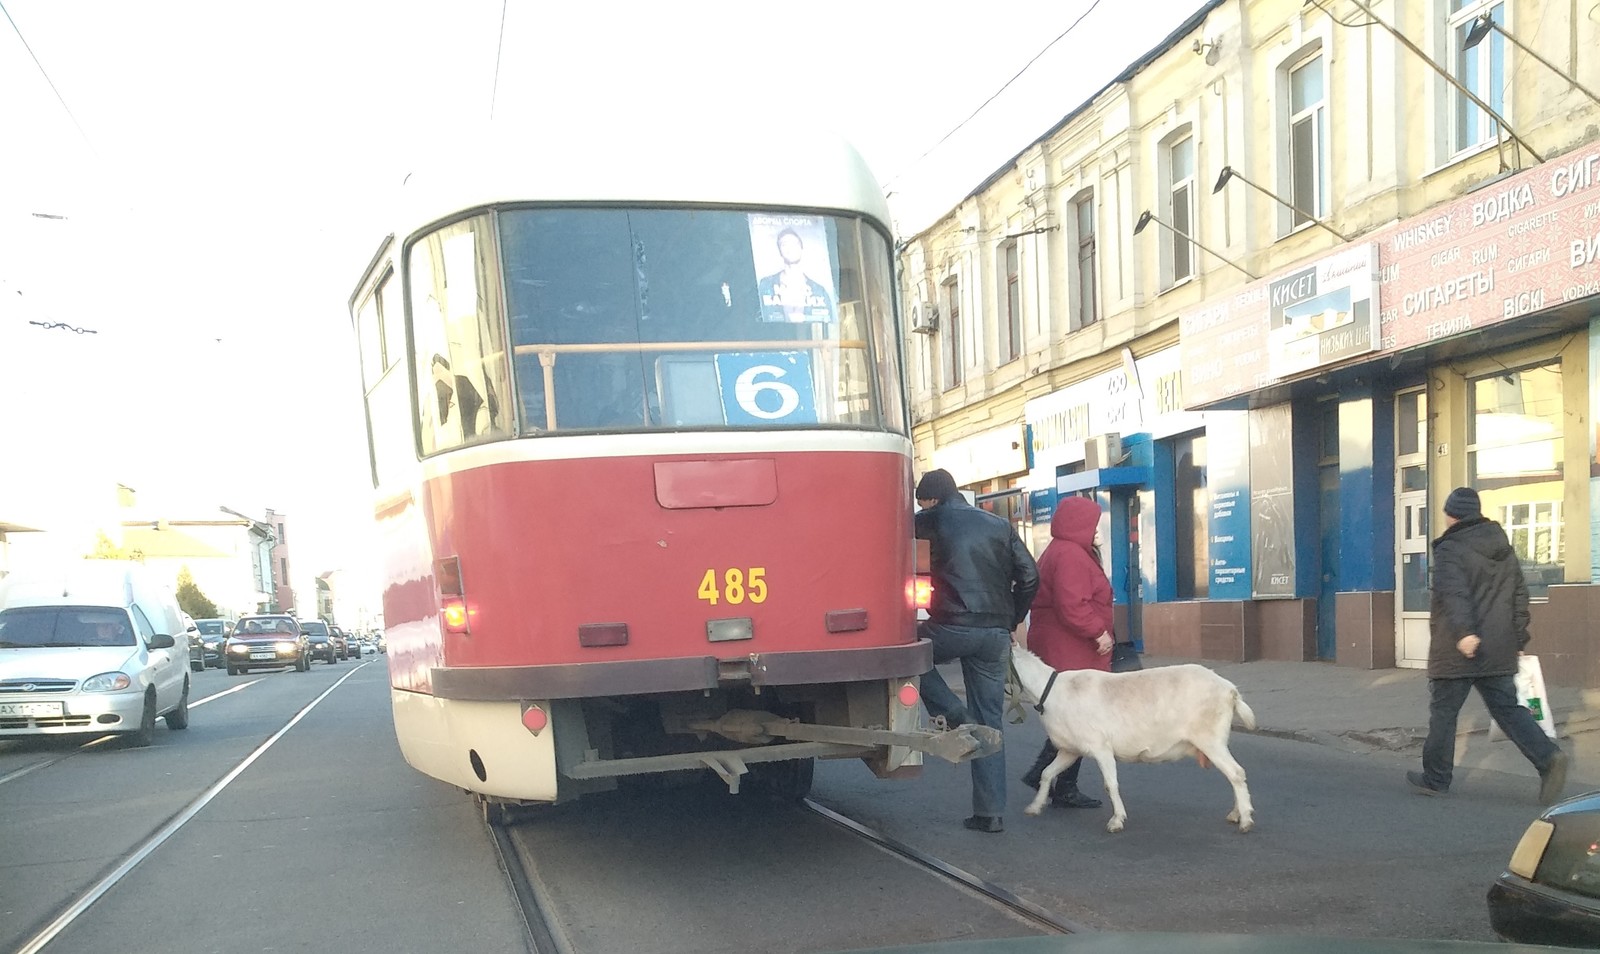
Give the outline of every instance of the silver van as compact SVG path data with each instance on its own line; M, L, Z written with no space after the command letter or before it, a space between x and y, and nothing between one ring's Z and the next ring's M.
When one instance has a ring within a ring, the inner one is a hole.
M124 733L135 746L151 745L158 716L174 731L188 728L189 650L176 597L141 565L116 561L84 560L48 570L21 570L0 581L0 736Z

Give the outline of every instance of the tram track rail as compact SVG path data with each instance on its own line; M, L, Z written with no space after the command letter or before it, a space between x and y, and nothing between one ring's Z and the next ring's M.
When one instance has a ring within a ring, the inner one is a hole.
M1044 933L1058 935L1093 933L1092 929L1023 898L1012 891L896 839L807 797L794 804L800 815L816 816L860 840L905 862L909 867L946 883L981 902L992 906ZM577 950L560 923L557 906L542 881L528 842L514 834L522 813L513 809L501 813L485 812L483 816L500 869L519 910L525 944L530 954L576 954Z
M1072 934L1091 933L1092 929L1056 914L1017 895L1013 892L895 839L806 797L800 803L803 808L882 849L900 857L914 866L955 884L1047 931L1056 934Z

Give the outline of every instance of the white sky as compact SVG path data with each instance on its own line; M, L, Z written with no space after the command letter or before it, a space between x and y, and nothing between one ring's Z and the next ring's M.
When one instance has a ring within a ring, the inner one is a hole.
M25 446L52 449L24 473L0 464L0 512L9 493L71 495L119 480L177 516L210 516L219 504L258 515L267 506L290 514L296 562L306 570L332 569L361 559L371 508L358 379L346 299L383 233L376 209L421 154L489 117L502 3L486 0L423 4L407 0L292 0L267 6L196 0L0 0L84 129L81 136L9 24L0 19L0 454L14 463ZM829 126L853 140L888 189L902 232L922 229L1201 6L1200 0L1106 0L987 109L927 159L915 161L1090 6L1089 0L1013 0L1001 11L965 0L847 0L560 4L507 0L495 119L502 124L557 101L600 122L626 122L638 112L668 112L713 93L786 137ZM243 451L279 451L282 467L238 466ZM60 321L99 332L86 336L28 326L28 320Z

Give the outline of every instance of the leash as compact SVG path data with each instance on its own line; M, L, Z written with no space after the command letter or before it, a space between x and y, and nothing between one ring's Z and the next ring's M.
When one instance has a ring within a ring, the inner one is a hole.
M1008 674L1006 686L1006 719L1009 723L1019 725L1025 723L1027 718L1023 703L1023 692L1018 674L1008 655Z

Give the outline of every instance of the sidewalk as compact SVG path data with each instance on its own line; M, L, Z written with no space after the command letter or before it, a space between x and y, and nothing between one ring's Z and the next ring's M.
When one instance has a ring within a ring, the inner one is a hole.
M1407 669L1363 670L1316 662L1272 662L1226 663L1165 657L1143 657L1146 668L1196 661L1234 683L1257 717L1257 733L1329 745L1353 752L1385 751L1419 756L1428 723L1428 689L1425 671ZM1600 691L1549 687L1550 703L1562 746L1574 756L1573 778L1600 781ZM1491 719L1476 692L1463 708L1458 725L1457 766L1535 777L1538 773L1501 734L1491 743L1488 735Z

